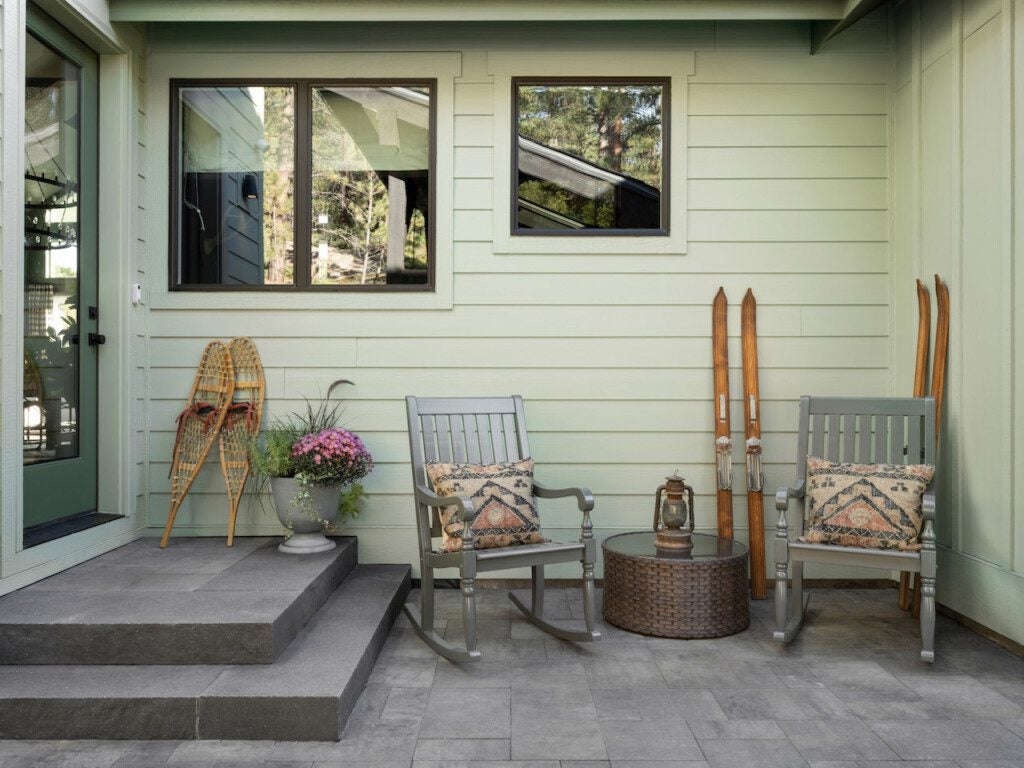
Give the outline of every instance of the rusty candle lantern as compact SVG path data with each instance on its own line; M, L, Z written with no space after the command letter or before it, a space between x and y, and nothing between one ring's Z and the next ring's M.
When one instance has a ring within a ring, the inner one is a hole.
M691 535L694 529L693 508L694 490L676 473L666 478L666 482L656 490L653 528L655 532L655 543L656 549L679 554L688 553L693 547Z

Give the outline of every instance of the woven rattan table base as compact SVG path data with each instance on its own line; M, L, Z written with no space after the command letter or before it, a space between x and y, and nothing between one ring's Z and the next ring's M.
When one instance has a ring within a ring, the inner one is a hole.
M646 635L675 638L710 638L730 635L744 630L749 624L747 552L728 558L691 560L629 556L604 547L604 575L603 608L605 621L620 628Z

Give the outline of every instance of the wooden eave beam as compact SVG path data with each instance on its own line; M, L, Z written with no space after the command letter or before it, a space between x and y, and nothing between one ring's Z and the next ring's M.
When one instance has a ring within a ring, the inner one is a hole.
M842 22L850 0L633 0L626 2L617 0L426 0L234 0L109 0L111 21L120 22L509 22L540 21L701 21L730 20L766 21L779 20Z
M843 17L839 21L821 20L812 22L810 48L811 55L816 54L823 44L851 26L888 1L886 0L846 0Z

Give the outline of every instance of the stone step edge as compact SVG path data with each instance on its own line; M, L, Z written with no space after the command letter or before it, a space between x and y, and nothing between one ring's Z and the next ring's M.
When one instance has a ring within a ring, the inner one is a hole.
M263 691L242 695L217 692L220 677L189 690L160 695L164 686L158 676L169 671L167 666L109 667L113 674L152 674L157 677L150 689L139 690L129 696L79 690L74 697L9 693L12 686L5 684L5 674L30 675L34 669L45 675L56 671L72 680L76 667L0 667L0 739L122 739L143 740L240 739L298 741L338 740L411 587L411 568L407 565L358 565L321 608L322 613L331 603L351 606L350 591L357 592L361 581L389 581L380 598L363 607L376 615L347 647L359 646L358 657L350 653L345 681L333 691L303 695L271 682ZM286 652L288 663L307 669L311 666L339 671L342 662L330 647L309 648L311 633L303 629ZM321 637L332 632L331 623L313 628ZM251 670L254 675L260 668L221 666L221 671ZM280 664L264 666L267 671L279 669ZM320 612L309 621L312 626Z
M320 573L274 618L260 622L188 622L174 623L70 623L36 624L0 623L0 645L5 632L21 632L23 636L15 649L8 645L0 651L0 664L19 665L135 665L178 664L182 665L267 664L277 659L296 635L357 565L358 557L357 539L339 539L338 556ZM185 651L185 645L191 641L193 647ZM82 647L92 649L87 653L81 652ZM108 648L110 655L103 653L102 648ZM133 645L134 653L125 651Z

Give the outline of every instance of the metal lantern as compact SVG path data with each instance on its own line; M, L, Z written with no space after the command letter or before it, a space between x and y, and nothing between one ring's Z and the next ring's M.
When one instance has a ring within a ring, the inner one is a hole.
M659 486L656 492L653 528L655 532L655 545L657 549L683 554L690 551L693 545L691 535L694 529L693 508L694 490L676 473L666 479L665 484Z

